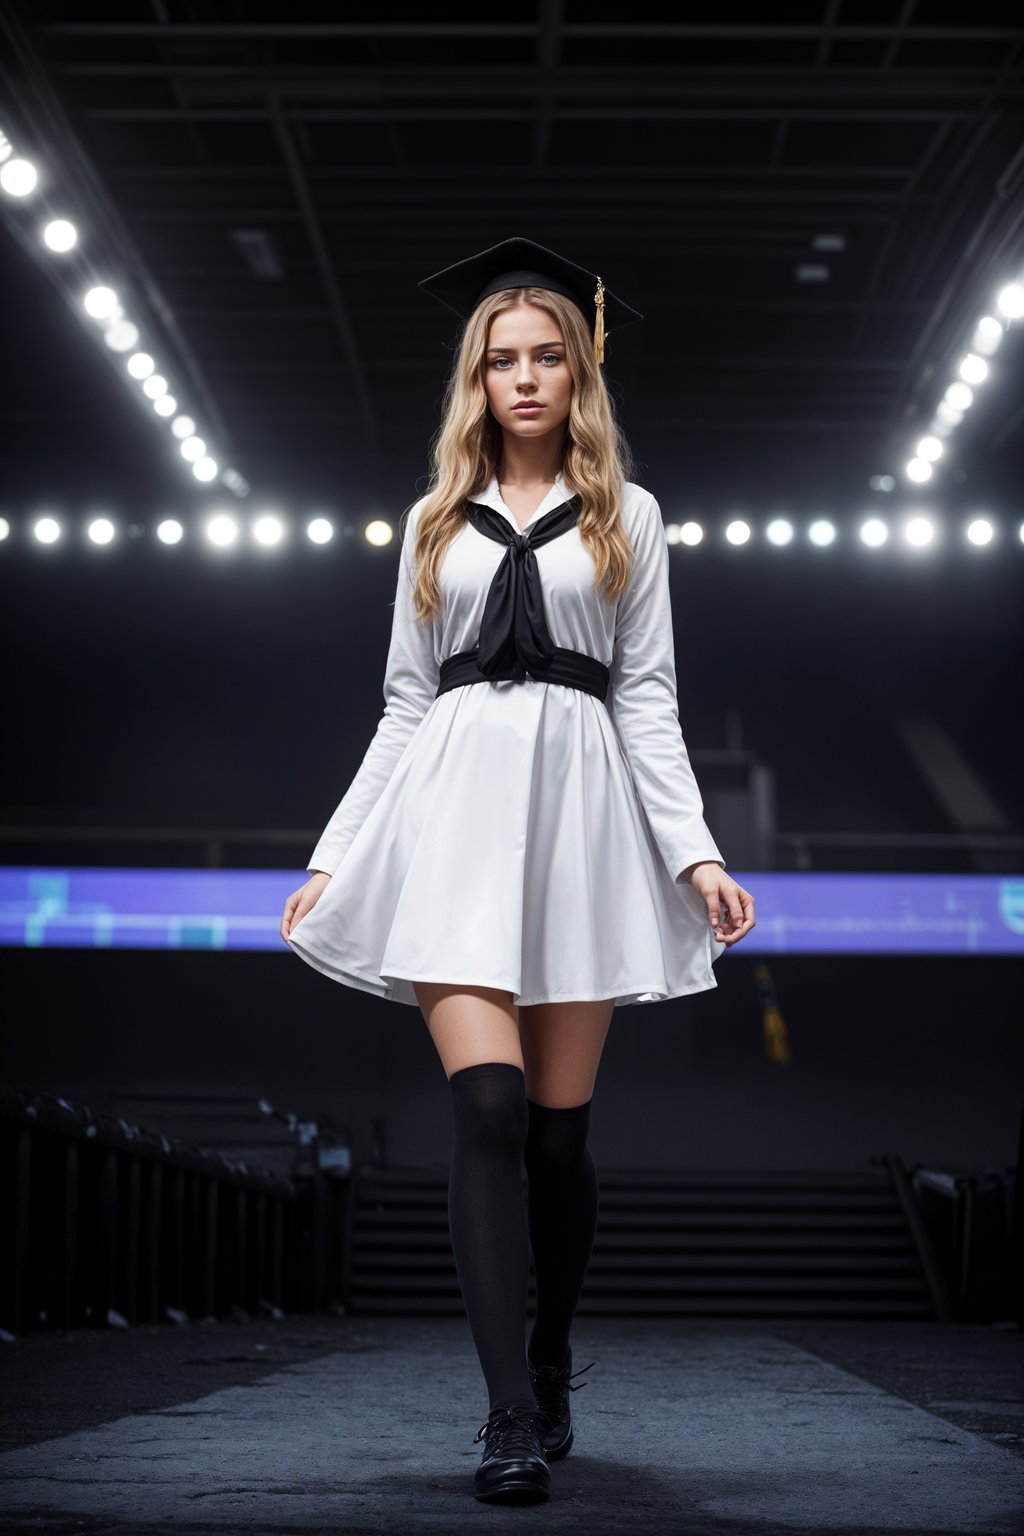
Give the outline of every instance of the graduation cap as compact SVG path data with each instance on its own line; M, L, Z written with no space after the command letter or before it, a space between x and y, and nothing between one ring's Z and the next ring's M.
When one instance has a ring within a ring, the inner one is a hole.
M593 330L595 359L600 365L604 360L604 338L613 328L645 318L605 288L601 278L527 238L515 237L502 242L442 270L421 281L418 285L467 321L481 300L500 290L527 286L549 289L575 301Z

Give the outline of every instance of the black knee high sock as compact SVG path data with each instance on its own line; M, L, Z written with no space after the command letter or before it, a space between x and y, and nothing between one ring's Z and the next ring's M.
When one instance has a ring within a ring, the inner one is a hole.
M525 1324L529 1269L529 1241L523 1184L523 1151L528 1119L523 1069L511 1063L487 1061L452 1073L453 1136L449 1186L449 1229L462 1295L493 1408L534 1402L525 1351Z
M590 1259L596 1230L599 1200L599 1184L596 1166L587 1141L591 1101L572 1107L547 1107L528 1100L529 1120L524 1156L528 1177L528 1217L537 1292L537 1310L529 1342L532 1362L536 1365L562 1365L568 1352L570 1330Z

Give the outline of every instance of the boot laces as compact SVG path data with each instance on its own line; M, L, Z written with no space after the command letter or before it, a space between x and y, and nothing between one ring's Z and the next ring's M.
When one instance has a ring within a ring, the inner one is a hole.
M545 1417L540 1410L515 1405L493 1409L474 1437L474 1444L486 1437L488 1451L508 1448L529 1450L537 1448L532 1437L535 1432L543 1433L547 1426Z
M595 1362L590 1362L587 1366L570 1374L564 1366L532 1366L531 1371L534 1378L537 1396L545 1404L554 1409L558 1408L566 1390L574 1392L589 1384L584 1382L572 1385L573 1379L591 1368Z

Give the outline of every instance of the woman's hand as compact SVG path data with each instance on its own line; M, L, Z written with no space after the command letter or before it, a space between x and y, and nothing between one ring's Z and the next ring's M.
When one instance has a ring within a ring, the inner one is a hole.
M300 921L315 904L331 879L331 875L321 871L313 873L305 884L287 898L280 927L281 936L286 942L289 938L292 927Z
M716 942L733 945L755 926L754 897L728 875L716 861L708 860L691 865L678 876L679 881L688 881L707 902L710 923L715 930Z

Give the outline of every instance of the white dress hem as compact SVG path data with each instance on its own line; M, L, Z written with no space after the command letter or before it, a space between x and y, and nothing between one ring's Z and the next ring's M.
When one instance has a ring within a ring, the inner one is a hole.
M394 981L440 983L449 985L478 986L511 992L514 1006L522 1006L606 1000L614 998L615 1006L660 1002L716 988L719 982L710 969L705 980L671 989L666 982L660 987L631 983L621 984L613 991L603 990L595 993L522 997L512 980L496 981L492 978L453 978L449 973L430 975L389 969L383 977L336 965L319 955L307 945L291 938L289 945L311 966L329 978L352 988L373 994L385 1000L419 1006L415 995L407 995L411 988L401 989L392 985Z

